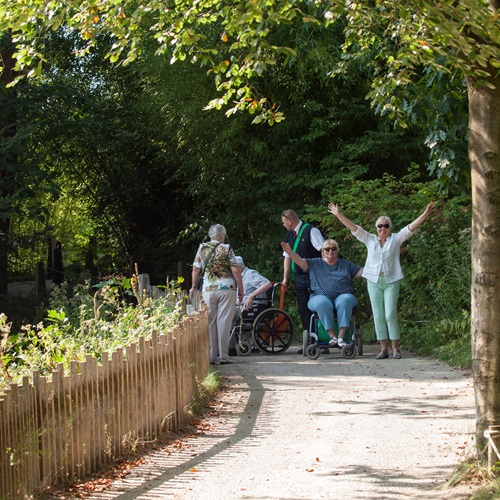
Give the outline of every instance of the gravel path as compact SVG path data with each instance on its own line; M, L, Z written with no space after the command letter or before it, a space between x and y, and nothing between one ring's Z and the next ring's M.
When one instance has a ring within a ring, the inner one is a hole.
M226 384L210 414L198 424L198 435L189 436L147 456L145 463L108 489L90 497L97 499L201 499L205 500L260 499L399 499L470 498L471 491L466 485L448 490L440 488L461 461L474 452L475 423L473 390L470 373L453 369L442 363L403 351L403 359L375 360L376 346L365 347L365 355L348 360L343 359L338 351L313 361L296 354L297 346L292 346L287 353L277 356L258 354L234 358L235 364L217 367Z

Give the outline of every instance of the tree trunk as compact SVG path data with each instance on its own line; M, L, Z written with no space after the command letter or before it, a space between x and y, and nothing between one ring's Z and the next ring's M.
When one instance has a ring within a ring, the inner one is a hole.
M14 77L13 72L14 63L13 54L13 46L10 38L7 34L0 35L0 55L3 65L3 70L0 76L0 92L6 97L15 97L15 90L11 88L6 88L7 84L11 83ZM8 292L8 257L9 247L10 217L6 217L0 220L0 293L5 294ZM3 105L0 106L0 142L4 151L10 150L3 145L16 134L16 111L10 99L2 99ZM17 158L15 153L10 152L0 157L0 196L5 199L9 199L12 194L14 181L12 169L8 169L8 165L17 163Z
M468 80L469 112L469 156L471 169L473 214L472 215L472 290L471 317L472 339L472 368L475 391L476 413L476 431L477 447L479 458L484 459L486 439L483 432L491 425L500 425L500 229L500 78L496 78L493 82L497 89L489 89L485 87L475 87L472 80Z

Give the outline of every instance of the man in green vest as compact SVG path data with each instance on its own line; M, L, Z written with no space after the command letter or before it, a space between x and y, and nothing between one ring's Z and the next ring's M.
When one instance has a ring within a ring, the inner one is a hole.
M288 231L284 239L290 246L300 257L307 258L312 258L321 257L321 250L324 239L320 231L314 226L303 222L293 210L287 209L281 214L282 224ZM298 310L301 320L303 330L309 330L309 325L311 313L307 306L310 293L310 281L308 272L303 270L298 266L296 267L286 252L283 252L284 260L284 270L283 283L287 288L292 275L294 280ZM302 349L297 352L302 355Z

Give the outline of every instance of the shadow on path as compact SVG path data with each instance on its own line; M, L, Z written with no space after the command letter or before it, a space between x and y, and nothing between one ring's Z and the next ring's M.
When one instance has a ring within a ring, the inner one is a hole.
M402 360L376 361L368 348L366 356L346 360L336 354L322 356L314 361L290 352L279 356L251 355L217 369L228 384L215 400L213 410L202 419L202 430L147 455L146 463L137 467L126 477L113 483L112 487L88 498L129 500L138 499L226 500L239 499L332 499L469 498L469 491L440 491L435 487L444 483L458 463L474 449L471 440L475 430L473 389L469 374L430 359L420 358L405 352Z

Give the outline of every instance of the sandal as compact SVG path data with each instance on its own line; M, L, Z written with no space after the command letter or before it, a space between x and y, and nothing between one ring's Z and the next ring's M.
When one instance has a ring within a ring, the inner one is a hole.
M387 359L389 357L387 348L380 351L380 352L376 357L375 355L375 359Z
M400 359L401 357L401 353L399 349L397 348L396 347L393 351L393 358L396 359Z
M337 337L330 337L329 344L330 347L334 347L337 346L338 341Z

